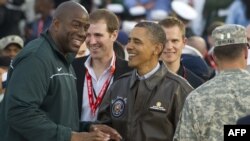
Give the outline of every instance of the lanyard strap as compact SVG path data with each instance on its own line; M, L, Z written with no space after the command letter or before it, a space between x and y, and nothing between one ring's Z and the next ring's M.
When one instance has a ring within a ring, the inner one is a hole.
M91 109L92 114L95 115L96 110L97 108L100 104L109 85L114 73L115 69L115 60L110 70L110 74L109 76L103 85L98 95L98 98L97 96L95 103L94 100L94 89L93 87L91 75L89 73L87 69L86 71L87 85L88 93L89 105Z

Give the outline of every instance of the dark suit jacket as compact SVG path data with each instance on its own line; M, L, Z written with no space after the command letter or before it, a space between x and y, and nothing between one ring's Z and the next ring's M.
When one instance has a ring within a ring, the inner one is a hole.
M84 64L87 59L88 55L87 57L83 57L77 58L73 61L72 65L73 65L76 75L77 79L77 87L78 101L79 117L81 116L81 112L83 96L83 89L85 77L86 69ZM123 60L118 57L116 57L116 61L115 62L116 68L114 74L113 82L121 75L132 70L132 68L128 67L128 65L127 61Z

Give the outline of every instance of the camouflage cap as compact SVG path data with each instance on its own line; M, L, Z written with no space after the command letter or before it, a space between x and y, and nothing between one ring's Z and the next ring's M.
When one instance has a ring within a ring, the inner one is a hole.
M212 33L212 37L215 43L214 44L215 48L217 46L222 46L236 44L243 44L248 43L247 38L246 31L245 27L241 26L242 25L231 24L227 24L218 27L214 29Z

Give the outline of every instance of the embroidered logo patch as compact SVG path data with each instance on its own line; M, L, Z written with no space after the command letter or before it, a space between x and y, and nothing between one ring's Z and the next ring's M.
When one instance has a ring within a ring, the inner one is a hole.
M152 110L165 112L166 110L163 106L162 108L162 103L158 101L159 102L155 102L157 103L149 108L149 109L153 109Z
M60 72L62 69L62 67L57 67L57 71Z
M111 109L112 113L112 117L113 116L117 118L121 116L124 112L125 106L125 99L119 98L118 98L114 100L115 101L111 103L113 103Z

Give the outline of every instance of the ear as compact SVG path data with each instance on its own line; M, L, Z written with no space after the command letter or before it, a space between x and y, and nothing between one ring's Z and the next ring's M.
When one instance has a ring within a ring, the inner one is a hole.
M114 30L112 34L111 32L111 37L112 41L116 41L116 40L118 36L118 32L120 31L116 30L115 31Z
M55 19L54 18L52 22L52 26L54 26L55 33L56 32L59 30L60 24L59 20Z
M218 62L219 60L218 59L214 54L213 52L212 55L211 54L213 61L214 59L214 61L216 65L217 66L218 66Z
M183 42L184 46L182 48L182 50L185 46L187 42L187 39L184 35L183 38Z
M246 61L248 57L248 48L249 47L245 48L245 52L244 54Z
M162 54L159 54L163 51L164 45L162 44L157 44L154 51L154 55L160 56Z

